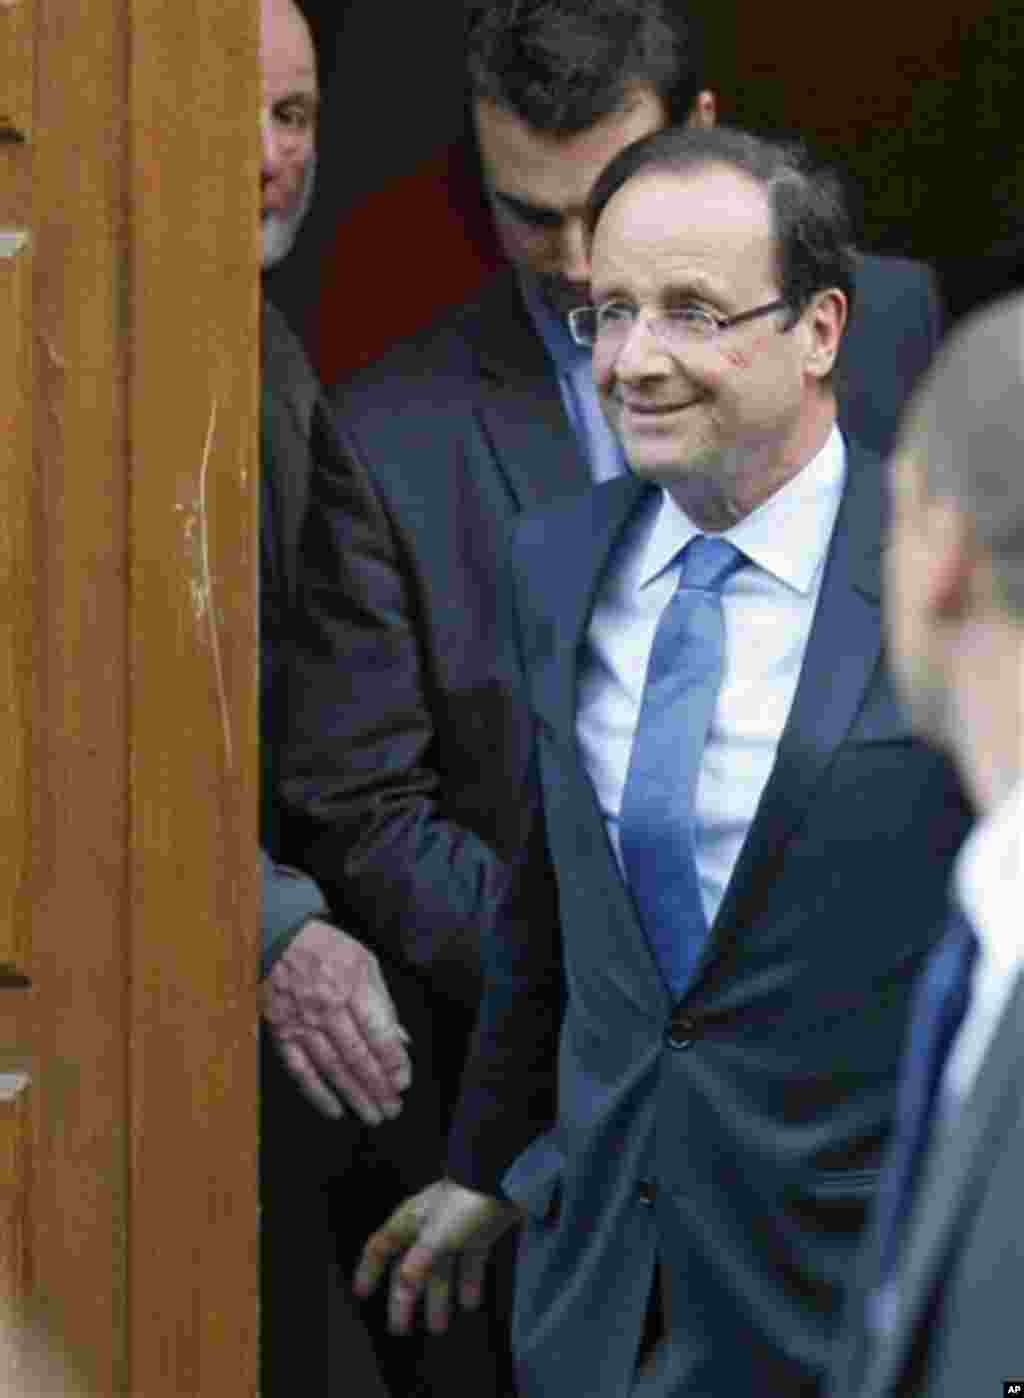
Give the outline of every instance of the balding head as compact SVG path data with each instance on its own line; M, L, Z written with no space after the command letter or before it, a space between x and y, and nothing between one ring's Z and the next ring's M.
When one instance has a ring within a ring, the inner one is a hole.
M949 339L911 404L891 464L893 514L886 556L885 616L890 660L916 731L952 752L980 810L990 810L1006 794L1022 767L1024 676L1024 298L1018 297L970 320Z
M990 558L998 599L1009 615L1024 626L1024 296L1015 296L969 318L949 340L914 400L906 418L896 455L910 456L920 467L921 484L930 496L952 497L967 518L976 546Z
M265 269L280 260L289 250L311 198L315 155L315 140L318 93L315 53L308 25L293 0L261 0L261 56L262 78L261 127L262 148L261 177L262 262Z

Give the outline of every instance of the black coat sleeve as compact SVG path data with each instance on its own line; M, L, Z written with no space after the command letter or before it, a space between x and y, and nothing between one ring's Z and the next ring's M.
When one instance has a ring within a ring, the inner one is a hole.
M434 712L437 699L429 693L423 624L414 567L350 440L337 433L334 452L321 454L314 464L300 554L299 589L288 681L288 731L282 781L283 798L304 825L302 863L314 874L340 921L384 957L412 967L449 999L475 1010L480 997L480 933L493 917L507 873L500 856L470 828L453 818L439 767Z
M555 1121L558 1047L566 1000L556 880L548 856L543 816L537 800L529 839L512 869L503 903L484 940L484 994L470 1054L463 1075L459 1101L449 1139L447 1173L467 1187L500 1197L502 1176L527 1145Z

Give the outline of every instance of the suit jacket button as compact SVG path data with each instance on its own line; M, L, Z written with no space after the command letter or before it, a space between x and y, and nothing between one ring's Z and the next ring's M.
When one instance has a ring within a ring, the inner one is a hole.
M656 1184L652 1181L644 1180L638 1184L637 1192L640 1202L649 1207L654 1204L657 1190Z
M691 1047L694 1041L694 1034L697 1027L697 1021L691 1016L675 1012L671 1019L667 1036L668 1046L674 1050L682 1050Z

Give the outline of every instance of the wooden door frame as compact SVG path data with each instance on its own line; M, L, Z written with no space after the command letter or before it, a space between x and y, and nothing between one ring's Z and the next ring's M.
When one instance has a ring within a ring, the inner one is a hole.
M256 1078L258 939L256 597L258 349L258 6L240 0L0 0L28 21L29 94L20 143L1 150L0 226L24 226L30 237L22 265L29 310L31 476L17 529L27 564L18 710L29 778L20 797L23 833L4 884L31 988L2 1049L29 1047L34 1158L25 1220L31 1299L98 1395L255 1394L257 1301Z

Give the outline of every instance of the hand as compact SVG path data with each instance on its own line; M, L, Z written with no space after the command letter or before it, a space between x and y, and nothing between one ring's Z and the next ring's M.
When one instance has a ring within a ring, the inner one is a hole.
M276 1043L300 1090L328 1117L341 1117L346 1103L367 1125L379 1125L383 1119L397 1117L402 1107L400 1095L411 1083L411 1065L406 1046L410 1038L401 1026L375 956L357 940L327 923L311 919L293 940L264 981L262 989L263 1012Z
M491 1246L509 1228L521 1221L522 1215L516 1206L468 1189L448 1179L441 1179L405 1201L366 1242L354 1280L354 1289L362 1298L372 1294L392 1264L389 1300L389 1326L394 1334L408 1334L412 1328L418 1299L425 1292L426 1326L434 1334L445 1332L449 1323L451 1283L457 1266L459 1271L458 1302L464 1309L475 1309L482 1301L486 1266Z

